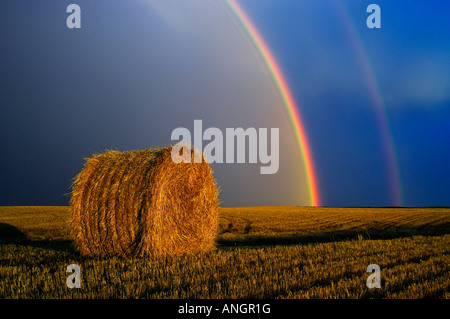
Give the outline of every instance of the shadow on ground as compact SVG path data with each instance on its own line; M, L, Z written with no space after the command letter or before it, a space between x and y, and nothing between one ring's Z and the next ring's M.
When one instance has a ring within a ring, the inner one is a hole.
M265 246L288 245L316 243L334 242L350 240L367 239L387 239L402 238L416 236L438 236L450 234L450 225L434 226L427 225L419 227L397 227L378 229L373 229L365 231L360 229L340 231L331 231L316 233L285 234L263 235L232 235L227 237L219 236L218 245L223 247L244 246Z
M64 251L72 253L76 251L72 240L31 240L20 230L16 227L12 225L5 223L0 223L0 245L9 245L11 244L19 246L26 246L46 249L58 251Z
M0 223L0 242L5 243L21 241L23 241L27 240L27 238L25 234L20 230L16 227L12 225L4 223Z
M226 238L223 234L219 235L218 243L218 247L225 247L248 246L248 247L286 245L333 242L363 239L388 239L401 238L415 236L438 236L450 234L450 225L445 224L440 226L432 226L428 225L419 227L396 227L380 229L373 229L366 231L359 229L340 231L332 231L316 233L288 234L261 235L249 234L232 234L228 233ZM0 245L9 245L9 244L47 249L57 251L62 251L72 253L76 252L75 246L72 240L29 240L26 235L16 227L5 223L0 223Z

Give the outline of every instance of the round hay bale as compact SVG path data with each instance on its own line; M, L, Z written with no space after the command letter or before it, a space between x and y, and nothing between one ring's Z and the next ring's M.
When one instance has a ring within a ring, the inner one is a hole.
M159 257L201 252L209 250L215 246L218 230L218 192L211 168L204 158L201 163L194 163L193 151L191 163L173 163L171 156L172 146L159 149L131 151L127 152L111 151L88 158L84 167L74 180L71 201L72 227L77 248L83 256L114 256Z

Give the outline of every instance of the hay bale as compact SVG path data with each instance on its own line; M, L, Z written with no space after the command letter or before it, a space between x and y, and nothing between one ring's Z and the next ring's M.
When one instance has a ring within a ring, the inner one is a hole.
M218 192L210 165L204 160L200 163L194 163L194 151L191 163L173 163L171 156L171 146L159 149L123 152L111 151L88 158L83 169L74 180L71 200L72 224L76 246L83 256L144 256L159 257L207 251L215 246L218 229Z

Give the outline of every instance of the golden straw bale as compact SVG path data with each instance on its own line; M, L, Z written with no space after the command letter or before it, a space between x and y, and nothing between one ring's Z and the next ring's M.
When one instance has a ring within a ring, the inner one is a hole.
M169 256L207 251L215 247L218 229L218 191L211 167L203 158L202 163L194 163L194 153L198 156L199 152L192 152L192 163L175 163L171 156L172 147L165 147L160 149L131 151L127 152L111 151L88 158L83 169L74 179L71 201L72 227L77 248L83 256L145 256L156 257Z

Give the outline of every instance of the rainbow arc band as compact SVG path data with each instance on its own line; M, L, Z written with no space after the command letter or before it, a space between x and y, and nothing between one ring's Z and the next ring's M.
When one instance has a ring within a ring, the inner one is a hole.
M348 10L342 1L332 0L338 14L340 17L352 47L355 53L360 69L365 81L378 123L381 140L383 147L384 155L387 166L387 171L391 200L392 205L400 207L404 206L403 194L400 173L395 145L390 126L386 108L380 88L369 58L367 51L364 47L363 42L360 36Z
M279 93L293 129L303 162L309 194L309 201L311 206L320 206L319 193L312 155L310 149L304 127L297 106L281 70L266 43L256 28L251 20L240 5L234 0L225 0L226 3L250 38L262 59Z

